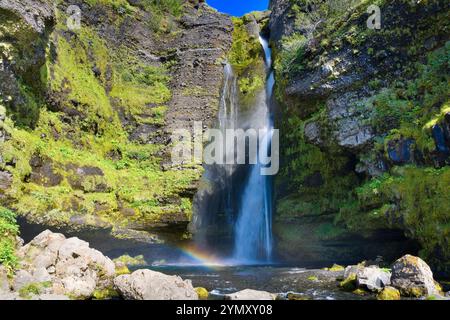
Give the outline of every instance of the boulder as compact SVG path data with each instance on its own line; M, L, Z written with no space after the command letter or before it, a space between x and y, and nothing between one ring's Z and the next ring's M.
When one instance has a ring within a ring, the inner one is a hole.
M66 239L63 235L46 230L33 239L30 243L21 248L18 253L21 258L23 269L18 272L14 279L14 289L18 290L25 285L29 283L35 283L50 282L53 284L52 289L52 294L63 295L68 295L79 298L87 298L91 297L96 289L104 289L112 287L115 274L115 267L113 262L98 251L89 247L90 244L77 238L72 238Z
M129 300L198 300L198 295L189 280L184 280L177 276L171 276L158 272L146 269L138 270L129 275L120 275L114 279L114 286L123 298Z
M429 266L420 258L410 255L405 255L394 263L392 267L392 275L391 280L392 286L396 288L405 296L417 297L428 296L439 293L436 287L432 272Z
M377 266L369 266L371 267L366 267L358 269L356 273L356 279L358 288L359 287L368 289L369 291L378 292L382 290L382 289L390 284L391 273L389 271L382 269Z
M225 295L226 300L275 300L276 296L276 295L273 294L265 291L259 291L250 289L246 289L241 291L230 294Z
M390 286L386 286L377 296L377 300L400 300L401 296L399 290Z

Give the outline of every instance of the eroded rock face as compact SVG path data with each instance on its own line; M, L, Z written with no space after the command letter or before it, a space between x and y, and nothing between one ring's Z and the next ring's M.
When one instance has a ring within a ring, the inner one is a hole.
M429 266L421 259L417 257L409 255L405 255L394 263L392 267L392 279L391 277L392 286L400 290L402 295L416 297L427 296L439 293L436 287L432 272Z
M228 300L275 300L276 296L276 295L273 294L265 291L259 291L250 289L246 289L241 291L226 295L225 298Z
M14 282L14 288L16 291L31 283L51 283L51 287L46 288L44 292L48 294L67 295L79 298L87 298L91 297L96 289L102 290L112 286L113 278L115 274L115 267L113 262L98 251L89 247L90 244L77 238L70 238L66 239L63 234L53 233L47 230L41 233L29 243L20 249L18 254L23 262L22 269L15 275Z
M44 32L46 25L49 21L53 20L54 15L52 3L51 1L41 0L0 0L0 8L13 11L22 16L27 23L37 32L41 33Z
M114 279L114 285L115 287L123 298L129 300L198 300L198 295L189 280L183 280L177 276L170 276L157 272L146 269L138 270L129 275L123 275L119 276Z

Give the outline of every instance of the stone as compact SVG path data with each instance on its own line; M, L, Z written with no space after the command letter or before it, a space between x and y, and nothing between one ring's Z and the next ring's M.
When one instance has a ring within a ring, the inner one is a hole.
M6 268L0 265L0 295L2 292L6 293L10 291L10 286L9 282L8 275Z
M322 143L321 136L321 132L319 124L316 122L310 122L305 125L304 134L308 141L314 144L319 145Z
M19 290L20 288L28 283L32 283L53 282L53 293L60 295L68 295L80 298L87 298L91 297L96 289L104 289L112 286L115 273L115 266L113 262L98 251L89 247L89 243L74 237L67 239L63 235L46 230L33 239L32 241L20 249L18 254L24 262L23 265L24 270L20 270L15 277L15 290Z
M273 294L265 291L259 291L250 289L246 289L241 291L230 294L225 295L225 299L228 300L275 300L276 296L276 295Z
M377 292L381 291L384 287L390 285L391 272L387 271L376 266L365 267L357 270L356 275L357 286L359 287L366 288L370 291Z
M198 296L198 298L201 300L207 300L209 296L209 293L205 288L199 287L193 289L197 292Z
M13 280L13 284L12 287L14 291L18 291L22 288L29 284L34 282L34 279L31 273L25 270L20 270L16 272L16 273Z
M6 171L0 171L0 199L4 197L5 192L11 187L13 181L13 177L12 174Z
M389 141L387 146L387 150L389 158L393 163L398 164L404 164L412 162L414 159L414 151L412 148L415 142L413 139L405 139L402 138Z
M405 255L399 259L393 264L391 282L393 287L397 288L403 296L420 297L433 295L439 293L436 287L432 272L429 266L420 258L410 255Z
M52 280L52 278L50 274L45 267L41 267L34 270L33 275L33 280L36 282L47 282Z
M127 300L198 300L198 295L190 281L184 280L177 276L171 276L158 272L146 269L138 270L129 275L120 275L114 279L114 286L123 298Z
M59 185L63 179L62 175L55 172L52 160L46 157L43 158L39 156L33 156L30 161L30 165L32 168L32 172L30 176L30 181L36 184L41 185L47 187L51 187Z
M401 297L400 292L400 291L395 288L390 286L386 286L377 296L377 300L400 300Z

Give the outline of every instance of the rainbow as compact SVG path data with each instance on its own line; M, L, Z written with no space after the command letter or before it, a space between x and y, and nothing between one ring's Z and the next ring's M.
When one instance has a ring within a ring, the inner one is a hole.
M205 251L198 248L199 247L191 246L187 246L185 247L181 247L179 248L185 255L193 260L193 262L188 264L214 268L215 267L222 267L226 265L226 264L223 260L216 257Z

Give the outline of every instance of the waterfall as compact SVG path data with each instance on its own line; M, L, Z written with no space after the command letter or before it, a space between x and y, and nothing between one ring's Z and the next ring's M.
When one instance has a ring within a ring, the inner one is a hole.
M261 170L264 166L257 159L253 159L254 165L219 164L205 165L205 172L202 178L201 186L194 200L194 215L191 229L195 234L196 246L204 251L213 252L215 256L228 257L227 263L238 264L244 264L265 263L271 261L272 251L272 177L261 175ZM274 85L274 75L271 68L271 52L267 41L260 37L260 41L265 54L267 74L266 87L257 92L254 102L249 106L242 105L239 100L239 92L238 79L230 63L224 66L224 82L220 101L217 125L219 130L225 133L227 129L244 129L265 130L266 134L263 143L258 143L258 152L269 156L273 124L272 117L269 109L269 105ZM225 149L224 158L231 153L236 160L235 149ZM248 161L251 155L247 154Z
M261 174L262 164L258 161L250 167L250 174L241 199L238 212L238 218L235 228L235 239L233 260L242 263L249 263L270 262L272 254L272 177ZM260 41L265 53L266 66L269 74L267 81L263 99L259 101L254 112L254 118L263 122L259 124L267 132L262 144L258 146L264 154L268 155L270 151L271 140L271 136L273 128L273 122L269 107L269 103L272 95L274 84L274 75L271 64L271 52L267 40L260 37Z

